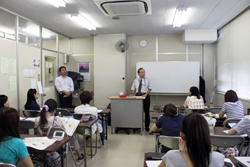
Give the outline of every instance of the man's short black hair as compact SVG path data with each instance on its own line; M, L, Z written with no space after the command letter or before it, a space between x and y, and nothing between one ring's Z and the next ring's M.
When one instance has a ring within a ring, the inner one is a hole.
M142 67L138 69L137 73L139 73L141 69L144 69Z
M66 71L66 67L65 66L61 66L59 69L60 72L62 68L65 68Z

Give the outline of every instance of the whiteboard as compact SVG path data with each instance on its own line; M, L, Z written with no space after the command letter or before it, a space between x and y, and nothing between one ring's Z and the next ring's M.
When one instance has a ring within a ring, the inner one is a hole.
M140 67L141 68L145 69L145 77L149 78L152 89L151 93L168 93L179 94L188 93L191 86L195 86L199 88L199 86L200 66L199 68L200 63L194 61L190 62L184 61L170 61L166 62L137 62L136 65L136 75L138 78L137 71Z

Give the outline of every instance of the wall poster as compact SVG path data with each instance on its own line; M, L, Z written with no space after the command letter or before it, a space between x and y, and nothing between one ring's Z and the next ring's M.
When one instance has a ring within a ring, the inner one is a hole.
M78 63L78 73L79 73L84 76L84 81L90 81L90 63L89 62L85 62L83 63Z

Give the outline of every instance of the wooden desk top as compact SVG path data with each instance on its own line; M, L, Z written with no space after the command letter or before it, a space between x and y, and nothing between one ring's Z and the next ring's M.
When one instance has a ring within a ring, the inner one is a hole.
M99 109L104 111L101 112L97 114L109 114L111 110L112 109ZM76 108L57 108L60 109L67 109L70 113L74 113L74 109Z
M63 137L65 138L61 141L57 141L50 146L45 149L46 150L37 150L33 148L29 147L27 147L29 153L51 153L57 151L59 149L68 142L69 142L72 137ZM21 139L23 139L27 137L46 137L44 136L34 135L30 135L20 134ZM51 136L48 138L52 138Z
M97 122L98 118L96 118L88 122L81 123L77 126L80 127L90 127L95 123Z
M226 133L222 131L224 130L228 130L231 128L223 127L214 127L214 134L217 135L229 135Z
M143 100L146 98L144 97L128 97L130 96L125 97L121 97L121 98L118 96L111 96L107 99L112 99L125 100Z

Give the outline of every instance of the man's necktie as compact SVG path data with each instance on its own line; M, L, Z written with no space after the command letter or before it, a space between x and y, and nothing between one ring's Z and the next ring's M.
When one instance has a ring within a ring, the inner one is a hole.
M141 79L139 84L138 95L141 96L142 95L141 91L142 83L142 79Z

